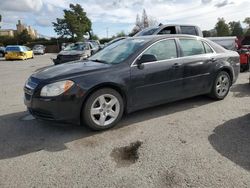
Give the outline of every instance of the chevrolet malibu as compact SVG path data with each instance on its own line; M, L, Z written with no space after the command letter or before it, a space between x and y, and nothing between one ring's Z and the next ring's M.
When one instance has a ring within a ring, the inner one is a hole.
M27 81L24 88L25 96L25 103L29 111L34 117L47 120L53 120L67 122L80 122L95 130L102 130L110 128L116 125L122 117L125 111L127 113L148 107L195 96L207 94L217 100L221 100L226 97L232 84L236 81L240 68L238 52L229 51L210 41L203 38L187 35L162 35L160 36L136 37L123 39L108 46L91 57L88 60L76 61L45 69L32 75Z

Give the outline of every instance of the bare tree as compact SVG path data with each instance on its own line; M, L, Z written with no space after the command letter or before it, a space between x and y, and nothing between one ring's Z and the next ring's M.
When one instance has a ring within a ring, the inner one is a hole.
M137 14L136 19L135 25L133 29L132 30L131 34L130 34L131 36L148 27L154 26L158 25L158 23L156 19L152 17L148 16L145 9L143 9L141 20L139 14Z

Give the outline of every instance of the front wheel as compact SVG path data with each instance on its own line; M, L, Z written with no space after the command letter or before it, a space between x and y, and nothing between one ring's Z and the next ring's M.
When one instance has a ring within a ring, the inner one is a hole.
M108 129L116 125L120 120L123 114L124 109L124 105L123 100L120 94L116 91L112 89L108 88L104 88L97 91L92 94L91 95L87 100L83 108L82 115L82 122L83 122L89 127L94 130L103 130Z
M210 95L213 98L217 100L221 100L223 99L227 96L231 86L231 79L228 73L224 71L222 71L218 73L214 81L214 82Z

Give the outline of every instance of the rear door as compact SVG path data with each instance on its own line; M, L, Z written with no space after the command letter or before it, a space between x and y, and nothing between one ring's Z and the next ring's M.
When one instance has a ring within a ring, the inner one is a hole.
M170 101L175 99L179 97L181 89L182 81L183 70L181 66L181 60L178 59L178 53L175 39L165 39L155 43L141 54L139 57L144 54L149 54L154 55L157 59L157 61L144 63L143 68L139 68L136 63L132 64L131 69L132 92L133 100L132 104L138 107L154 105L163 101Z
M199 94L208 92L209 89L211 85L210 73L212 72L214 61L216 61L215 56L215 54L212 48L205 42L197 39L183 38L178 40L181 49L182 55L181 53L182 59L181 57L183 64L183 89L182 93L186 96L193 96Z

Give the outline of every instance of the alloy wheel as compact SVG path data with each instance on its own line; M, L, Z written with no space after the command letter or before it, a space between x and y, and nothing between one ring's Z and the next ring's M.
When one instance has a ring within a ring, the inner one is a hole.
M216 92L218 96L222 97L226 95L227 94L230 87L230 81L227 75L222 74L222 75L219 76L216 83Z
M111 124L116 120L119 115L120 111L120 105L119 101L114 95L108 94L103 94L96 98L91 106L90 112L91 118L97 125L102 126L107 126Z

